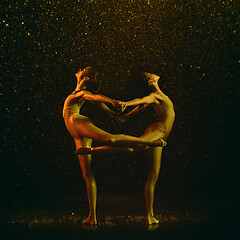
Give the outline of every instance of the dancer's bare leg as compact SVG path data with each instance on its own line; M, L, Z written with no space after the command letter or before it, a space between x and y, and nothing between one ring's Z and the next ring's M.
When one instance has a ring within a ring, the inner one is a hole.
M154 195L155 186L159 175L161 162L162 151L162 147L155 147L149 150L149 175L147 181L145 185L145 192L144 190L145 196L145 200L147 215L147 224L156 224L160 222L154 217L153 209Z
M158 179L159 174L160 170L162 153L162 147L153 147L148 150L149 156L149 173L147 181L145 185L144 193L145 195L145 202L147 214L147 224L156 224L160 222L154 217L153 209L154 197L155 186ZM141 138L145 139L150 140L161 138L162 139L166 139L166 135L164 130L165 129L161 127L161 123L156 122L156 123L151 124L145 131Z
M92 171L91 164L91 155L78 155L78 157L84 179L85 179L87 192L89 205L89 217L82 222L84 224L97 224L96 213L97 190L96 182ZM87 147L91 147L92 140L90 139L84 139L84 146Z
M129 148L121 146L119 147L117 147L106 145L103 146L87 148L80 148L76 150L75 154L80 155L84 155L100 153L109 153L126 152L133 152L134 150L134 149L129 147Z
M82 125L80 120L79 124L75 124L75 126L74 126L76 130L78 135L83 137L92 139L98 141L104 142L111 145L121 145L124 147L128 146L132 147L151 146L160 146L164 145L164 144L163 140L159 139L154 139L155 141L147 139L139 138L127 135L119 134L111 134L97 127L91 123L85 122Z

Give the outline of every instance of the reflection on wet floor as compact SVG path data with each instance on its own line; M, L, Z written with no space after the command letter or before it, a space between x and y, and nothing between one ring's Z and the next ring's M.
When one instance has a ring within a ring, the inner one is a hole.
M66 213L54 213L50 210L38 209L30 209L23 212L20 211L16 216L14 216L10 219L8 223L13 225L16 224L25 224L32 228L39 226L64 225L70 225L75 226L82 222L86 216L84 216L79 213L70 212ZM184 223L189 222L193 223L194 222L202 222L206 221L209 217L204 213L200 216L200 212L199 215L194 215L197 214L187 211L183 212L179 212L175 211L176 212L167 212L160 214L156 214L155 217L159 220L160 224ZM122 225L127 224L125 225L133 224L137 225L138 224L145 225L145 215L139 215L135 214L118 216L114 216L106 215L107 216L102 215L98 215L98 227L113 227L118 225Z
M200 239L200 236L209 239L207 235L209 231L216 236L216 227L221 225L221 221L217 217L216 213L218 209L213 211L210 205L206 205L188 204L179 206L166 204L155 203L155 217L159 220L159 224L149 226L145 222L145 214L144 203L133 199L103 199L99 200L98 217L98 223L96 226L82 225L82 222L87 216L88 211L86 203L59 204L52 207L40 207L18 210L9 216L8 215L7 226L11 234L17 231L19 237L22 233L25 239L32 238L32 232L47 233L48 236L49 231L57 236L62 234L68 239L68 235L64 235L68 233L74 234L73 239L82 239L81 236L87 237L91 233L99 237L103 235L107 238L115 234L120 238L124 232L124 239L128 239L129 235L147 239L152 237L151 233L155 236L161 236L161 240L170 239L174 239L177 235L178 239ZM45 234L43 239L50 239ZM13 238L4 238L8 240ZM219 233L219 235L224 236Z
M12 225L17 224L25 224L31 228L40 226L63 225L70 225L75 226L81 223L87 216L87 204L78 204L78 206L74 206L69 209L64 208L64 206L59 206L59 208L35 208L20 210L9 219L8 223ZM111 201L100 201L97 219L98 217L98 227L113 227L119 225L140 225L145 226L145 210L143 204L135 203L131 199L127 202L121 199L114 199ZM160 205L156 203L156 212L155 216L159 221L161 225L166 224L194 222L206 222L210 217L207 209L202 208L199 206L189 206L180 208L175 206L167 205L157 206Z

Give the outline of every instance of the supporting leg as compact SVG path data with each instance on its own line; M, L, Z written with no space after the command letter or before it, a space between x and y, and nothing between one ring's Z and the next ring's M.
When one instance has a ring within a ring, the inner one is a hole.
M84 224L97 224L96 213L97 192L97 188L96 183L91 167L91 155L78 155L78 157L84 179L85 179L87 192L89 205L89 217L82 222ZM90 138L89 141L91 141Z
M144 190L145 196L145 200L147 215L147 224L156 224L159 222L158 220L154 218L153 208L154 198L154 192L156 183L159 175L161 162L162 151L162 147L153 147L149 152L149 165L150 163L149 170L149 175L147 181L145 185L145 192Z

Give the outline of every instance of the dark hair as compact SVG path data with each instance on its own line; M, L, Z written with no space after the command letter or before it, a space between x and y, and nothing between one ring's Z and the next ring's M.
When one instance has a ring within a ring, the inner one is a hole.
M132 72L130 79L131 78L130 84L131 82L131 91L133 94L132 98L135 97L141 97L149 94L150 92L150 88L149 88L146 80L143 75L143 72Z
M145 67L141 67L137 69L137 71L132 72L132 76L131 74L132 80L132 87L134 90L136 97L137 97L145 96L151 93L152 91L151 87L148 86L148 81L145 76L144 73L151 73L157 75L162 79L162 76L152 69L148 69Z
M99 85L98 78L99 73L93 68L91 67L88 77L90 78L90 81L87 81L87 90L91 91L92 92L97 93L99 89Z

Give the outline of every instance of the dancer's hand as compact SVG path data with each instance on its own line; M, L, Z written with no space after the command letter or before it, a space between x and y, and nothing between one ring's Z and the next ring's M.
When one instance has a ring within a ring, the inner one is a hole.
M124 112L127 106L125 102L121 102L121 100L119 103L121 107L121 112Z
M112 100L112 105L118 110L120 107L120 101L116 100Z
M117 100L112 100L114 101L113 106L116 108L117 112L122 112L122 102Z
M86 76L82 79L85 81L89 80L89 77Z

